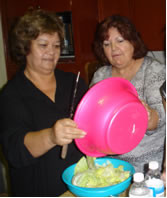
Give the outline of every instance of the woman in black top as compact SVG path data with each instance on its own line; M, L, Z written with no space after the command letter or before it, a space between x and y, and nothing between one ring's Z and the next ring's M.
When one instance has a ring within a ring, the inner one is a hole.
M59 58L64 38L63 25L59 18L53 13L41 10L34 10L29 12L22 16L12 30L10 40L11 57L19 65L25 66L16 74L14 78L7 83L0 95L0 136L5 156L8 161L12 196L58 196L67 190L65 185L62 180L61 176L64 169L70 165L78 161L82 155L73 143L73 139L84 137L86 133L78 128L76 124L73 120L68 118L74 86L76 78L75 74L61 71L55 68ZM82 79L80 79L78 85L78 90L76 94L75 107L88 88ZM60 157L62 146L69 144L66 160Z

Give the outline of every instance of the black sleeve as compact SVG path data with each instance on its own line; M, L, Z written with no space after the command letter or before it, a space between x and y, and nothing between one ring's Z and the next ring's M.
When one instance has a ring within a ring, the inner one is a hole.
M24 166L30 163L34 163L36 159L31 155L27 149L24 144L24 137L26 133L30 131L31 125L31 116L25 107L24 104L19 96L19 94L11 94L11 89L10 89L4 93L6 94L1 94L0 99L0 136L4 154L11 166L18 167ZM10 94L7 94L9 90Z

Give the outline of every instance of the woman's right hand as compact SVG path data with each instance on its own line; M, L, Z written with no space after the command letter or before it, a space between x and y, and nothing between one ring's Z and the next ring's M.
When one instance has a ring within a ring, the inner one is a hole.
M53 125L50 136L50 139L53 144L62 146L70 143L76 138L83 138L86 134L87 133L77 128L77 124L71 119L70 118L66 118L64 119L63 119L56 121L57 122Z
M70 143L76 138L83 138L86 134L85 132L79 129L78 129L76 124L72 119L66 118L64 119L63 119L56 121L52 128L43 129L39 131L35 131L28 132L25 136L24 140L24 144L29 151L32 155L34 157L38 157L44 154L50 150L52 148L57 145L58 145L62 146Z

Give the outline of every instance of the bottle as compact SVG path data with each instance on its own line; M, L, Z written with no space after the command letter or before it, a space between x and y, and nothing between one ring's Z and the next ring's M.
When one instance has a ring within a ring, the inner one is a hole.
M150 162L149 163L149 169L145 176L145 183L147 187L151 190L152 196L153 197L164 197L164 184L162 179L161 181L161 173L159 169L159 165L157 161L152 161Z
M150 197L151 195L150 191L145 185L144 178L144 174L140 172L136 172L138 173L134 173L133 178L133 183L130 188L129 193L129 197Z

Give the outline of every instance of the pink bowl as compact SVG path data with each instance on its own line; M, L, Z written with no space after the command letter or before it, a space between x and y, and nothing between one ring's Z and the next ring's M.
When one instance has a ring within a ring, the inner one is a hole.
M100 157L105 156L109 154L123 154L128 152L135 148L139 144L143 137L145 133L147 128L148 118L146 110L138 98L137 92L135 88L129 81L122 78L118 78L112 77L101 81L88 90L88 92L84 95L77 108L74 116L74 120L77 124L79 128L87 132L87 134L84 138L80 139L75 139L75 142L80 151L89 156Z

